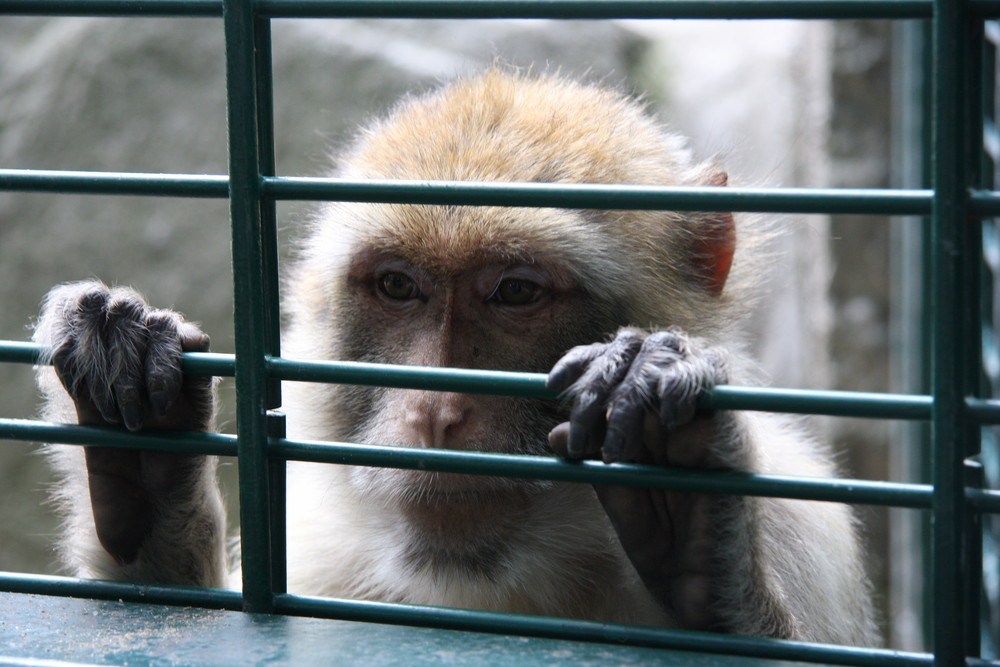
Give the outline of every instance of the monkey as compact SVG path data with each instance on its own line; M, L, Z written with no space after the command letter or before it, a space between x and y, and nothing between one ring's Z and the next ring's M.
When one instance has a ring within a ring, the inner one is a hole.
M731 471L834 476L829 449L778 414L699 408L697 397L718 384L755 382L757 375L737 328L756 290L757 226L730 213L330 202L320 205L305 230L285 279L283 355L295 359L328 359L548 373L548 386L563 396L560 401L393 388L293 382L282 384L289 438L522 454ZM317 595L460 607L822 642L873 646L878 638L858 527L849 507L834 503L370 467L288 462L288 590ZM390 113L364 127L337 160L332 175L340 178L727 186L728 176L714 163L695 160L685 141L649 113L645 103L612 87L496 66L401 101ZM76 576L209 586L240 586L227 561L225 520L212 456L51 445L66 528L59 552ZM213 430L213 380L181 373L181 353L208 350L208 336L177 312L151 308L135 290L89 281L55 286L44 301L33 339L51 350L51 363L37 369L46 419L129 429Z

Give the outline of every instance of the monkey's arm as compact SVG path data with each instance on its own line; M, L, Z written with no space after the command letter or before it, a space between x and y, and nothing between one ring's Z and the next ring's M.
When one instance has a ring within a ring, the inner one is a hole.
M647 587L683 627L822 642L869 644L876 641L868 590L850 509L838 504L599 485L595 488L625 550ZM604 460L766 473L832 476L834 472L815 443L771 415L724 411L706 414L696 410L696 399L704 389L727 381L723 352L713 349L701 350L684 335L674 332L641 333L625 329L612 343L575 348L555 366L548 384L559 391L572 387L575 400L570 420L556 428L550 437L556 451L572 459L600 455Z
M54 494L65 519L66 531L60 550L66 565L77 576L149 582L218 586L226 585L225 522L213 457L99 447L49 446L50 458L61 480ZM51 421L74 421L87 425L123 425L133 432L140 429L209 430L213 424L214 386L211 378L182 375L180 368L181 352L208 350L208 336L174 312L150 309L136 292L121 288L110 289L97 281L59 285L47 294L33 339L51 350L53 367L40 366L36 378L45 399L43 415Z

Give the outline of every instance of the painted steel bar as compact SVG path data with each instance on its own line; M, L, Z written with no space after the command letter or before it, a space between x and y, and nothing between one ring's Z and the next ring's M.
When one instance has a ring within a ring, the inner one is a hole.
M259 11L269 17L284 17L472 19L517 18L594 19L759 19L809 19L874 18L891 19L926 18L931 17L931 7L923 0L769 0L765 2L738 0L670 0L663 2L648 0L616 0L610 3L598 0L303 0L258 0Z
M516 455L312 441L276 440L271 444L275 454L293 460L362 466L412 469L471 474L685 490L695 490L728 494L778 497L872 505L926 509L930 507L932 490L929 486L849 479L797 477L785 475L769 475L685 469L633 464L608 465L597 461L567 461L559 458L534 455Z
M286 594L276 596L276 609L287 614L335 618L356 621L430 627L447 629L603 643L609 643L775 659L873 667L905 667L931 664L931 656L924 654L796 642L704 632L664 629L529 615L382 602L321 598Z
M714 210L785 213L820 213L888 215L929 215L931 208L932 192L928 190L786 188L657 186L590 184L512 183L445 181L365 180L292 177L263 178L263 196L284 200L325 200L450 205L574 208L581 209Z
M201 175L40 170L12 169L0 169L0 190L64 193L80 194L204 198L227 198L229 194L229 178L223 175Z
M18 341L0 340L0 363L6 363L35 364L40 363L44 355L44 348L33 343Z
M337 361L302 361L268 357L265 362L269 378L282 380L336 383L545 398L556 398L557 394L545 388L545 374L428 367ZM717 387L703 398L704 407L838 416L911 420L926 420L930 418L932 400L929 396L860 392L807 390L764 387L742 387L725 385ZM214 353L186 353L183 360L182 370L194 374L233 377L237 363L233 355ZM36 363L43 350L32 343L0 341L0 362ZM1000 423L1000 400L968 399L970 415L980 423Z
M826 213L870 215L929 215L932 195L930 190L700 187L640 186L597 184L494 183L447 181L386 181L264 176L261 184L262 194L267 200L332 200L423 204L441 204L610 209L711 210L783 213ZM199 175L0 169L0 190L85 194L206 198L225 198L229 196L228 177L221 175ZM986 198L988 205L993 206L993 199Z
M964 470L966 423L964 406L966 371L960 343L967 340L964 329L965 309L978 306L967 302L967 291L977 288L963 283L963 263L981 259L965 256L966 193L969 186L963 104L966 92L964 47L966 20L963 0L935 0L932 59L932 184L934 191L931 233L931 387L934 401L931 424L932 452L932 480L934 487L932 530L932 581L933 602L932 643L936 666L956 667L965 663L965 626L963 529L965 525Z
M1000 513L1000 490L988 490L973 488L967 488L965 492L965 497L969 508L974 511L982 513Z
M48 16L167 17L222 17L222 0L0 0L0 14Z
M240 612L242 606L242 596L238 591L190 586L166 585L157 585L82 579L59 576L0 572L0 590L10 592L122 601L141 603L155 603L180 606L195 606L210 609L223 609Z
M968 206L970 213L982 217L995 217L1000 216L1000 192L988 190L977 190L969 193Z
M257 17L254 21L257 126L260 173L264 176L274 176L275 172L272 44L270 20ZM262 300L259 306L263 311L267 352L269 356L280 356L279 254L278 243L276 202L272 200L261 200L260 205ZM272 456L268 461L268 482L270 503L268 509L271 551L269 561L272 574L272 593L284 593L287 589L287 551L286 547L287 491L286 461ZM268 375L266 386L265 409L273 410L281 406L281 382ZM285 415L269 413L266 418L269 437L285 437Z
M281 437L270 437L268 443L269 460L289 460L527 478L571 482L693 490L733 494L781 497L920 509L928 509L931 503L931 486L849 479L829 479L774 475L762 475L703 470L677 469L635 464L606 465L595 461L571 462L555 457L399 447L362 444L292 440ZM117 428L59 424L30 420L0 418L0 439L49 442L76 445L100 445L136 450L172 451L178 453L238 456L238 438L230 434L155 431L132 433ZM1000 492L977 491L976 505L984 511L1000 510Z
M273 580L271 562L270 488L267 444L266 401L268 379L263 359L269 353L264 301L260 182L261 176L258 119L253 3L242 0L225 0L224 13L229 150L230 198L234 292L234 325L236 356L237 425L239 436L239 479L244 607L247 612L270 612L273 608Z
M223 456L237 456L237 437L229 434L173 431L145 431L133 433L117 428L62 424L23 419L0 418L0 439L79 445L101 445L126 449L160 450L188 454L205 454Z
M930 0L769 0L765 1L729 0L674 0L657 2L650 0L620 0L610 3L598 0L411 0L257 0L259 15L274 18L374 18L475 19L523 18L584 19L819 19L913 19L928 18L933 14ZM214 0L0 0L0 14L84 16L190 16L217 17L222 15L222 2ZM990 2L979 2L984 11L997 10Z
M546 374L391 365L356 362L312 361L307 362L273 358L268 360L269 371L277 377L287 380L426 389L460 392L548 398L554 398L558 395L545 388ZM703 397L703 405L710 408L751 410L854 417L923 420L930 419L931 399L927 396L856 392L809 390L727 386L718 386Z

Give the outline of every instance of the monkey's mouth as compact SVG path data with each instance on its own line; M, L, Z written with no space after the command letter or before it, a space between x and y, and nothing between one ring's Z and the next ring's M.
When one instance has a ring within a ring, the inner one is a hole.
M391 504L401 508L409 507L443 511L465 506L486 508L521 502L550 488L552 483L544 480L530 480L471 474L400 469L367 468L357 470L355 480L368 494L372 494Z

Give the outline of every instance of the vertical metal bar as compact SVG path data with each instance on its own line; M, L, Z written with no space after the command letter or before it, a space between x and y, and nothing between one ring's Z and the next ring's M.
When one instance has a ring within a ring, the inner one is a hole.
M929 224L926 217L908 216L893 221L893 338L896 343L890 355L893 387L914 394L929 394L928 275ZM930 21L906 21L896 24L894 68L894 157L896 186L910 189L929 188L930 122ZM929 513L893 508L890 512L892 561L889 606L893 610L888 643L906 650L927 650L930 631L930 532ZM890 452L894 481L930 483L928 424L921 422L896 422Z
M963 263L980 260L966 255L968 173L966 119L962 103L965 93L967 66L965 51L966 8L964 0L935 0L933 26L933 100L932 183L934 190L932 225L931 309L932 315L932 389L934 400L932 422L934 503L932 539L933 543L934 605L933 645L936 665L964 665L965 633L963 572L964 472L968 426L964 406L967 375L961 348L967 347L966 308L972 307L967 298Z
M254 46L257 117L258 157L260 175L275 176L274 130L271 21L266 18L254 18ZM276 202L270 199L260 202L262 258L263 315L266 326L268 353L273 356L280 356L279 277ZM281 406L280 381L269 380L265 408L272 409Z
M261 175L275 175L272 46L271 23L268 18L256 18L254 22L255 66L259 164ZM268 354L280 357L279 272L276 203L273 199L260 202L261 225L263 300L261 305L265 322ZM268 464L270 499L270 530L272 589L275 594L285 592L287 580L286 545L286 462L282 459L270 458ZM280 380L268 379L266 385L265 409L271 410L281 405ZM270 436L283 438L286 434L283 414L268 414Z
M247 611L268 612L273 610L273 583L270 559L269 480L266 413L267 383L265 362L268 351L264 304L258 117L255 73L253 0L224 0L230 164L230 196L234 285L234 327L237 364L236 374L243 588L244 607Z
M966 602L965 616L966 620L965 652L967 656L979 656L982 641L980 621L981 611L980 597L982 586L982 571L983 565L982 550L983 526L982 515L977 512L967 512L964 522L966 541L964 570L967 574L965 588ZM965 462L966 485L971 488L983 488L984 471L981 463L969 460Z

